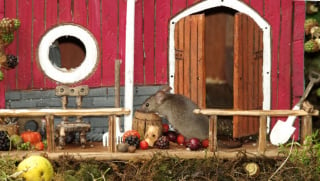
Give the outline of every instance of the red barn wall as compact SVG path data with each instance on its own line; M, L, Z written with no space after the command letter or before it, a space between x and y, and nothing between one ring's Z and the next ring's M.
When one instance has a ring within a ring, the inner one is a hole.
M114 86L114 62L117 58L122 60L121 71L121 82L123 86L124 80L125 48L126 0L65 0L61 1L53 0L42 1L26 0L0 0L0 15L8 17L15 17L21 19L21 26L16 35L15 41L7 48L7 52L19 56L19 64L15 70L5 71L5 79L0 84L0 107L4 107L4 94L6 90L53 89L57 84L45 76L37 64L36 52L41 36L50 28L60 23L71 22L80 24L89 29L94 35L100 47L101 60L95 73L89 78L79 83L95 87ZM303 24L305 15L304 2L288 0L266 1L258 1L242 0L253 8L270 23L272 34L272 109L290 109L295 102L296 97L302 95L304 85L303 68L303 43L304 35ZM155 85L168 83L167 63L168 51L168 21L180 11L198 2L200 0L139 0L136 2L135 17L135 69L134 80L136 85Z

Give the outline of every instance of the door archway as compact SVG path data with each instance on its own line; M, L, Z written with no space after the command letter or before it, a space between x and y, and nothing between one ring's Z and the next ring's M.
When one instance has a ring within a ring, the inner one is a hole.
M235 76L240 77L238 80L234 79L236 89L243 88L240 86L251 80L251 84L255 81L261 81L260 91L262 95L260 99L261 105L254 105L255 107L241 104L246 100L239 98L233 102L236 104L234 108L241 109L262 109L266 110L270 109L271 95L271 50L270 25L256 12L248 6L240 1L219 1L207 0L199 3L183 11L171 19L170 23L169 46L169 83L175 93L182 93L194 100L202 108L206 107L205 94L203 87L205 83L204 76L199 75L195 78L194 76L189 76L190 80L186 79L189 83L179 87L175 82L180 81L181 77L185 78L188 73L192 74L192 71L205 71L205 68L200 68L205 65L200 63L204 61L204 57L201 53L203 48L201 43L196 47L201 47L196 50L191 50L195 38L193 38L192 27L197 26L202 26L204 19L201 15L201 12L222 7L230 8L238 12L236 17L237 23L241 22L249 26L254 26L261 30L256 37L262 39L260 47L258 42L258 48L254 52L250 52L251 56L260 57L262 62L258 65L254 65L248 68L259 70L261 75L261 79L250 79L242 82L243 77L239 75L239 71L247 71L247 68L242 68L238 66L234 66ZM191 38L187 37L180 37L181 31L181 19L184 23L189 25L184 27L191 27L190 29L182 30L189 34ZM187 72L185 69L181 74L181 65L175 61L180 59L185 59L184 61L190 61L189 66L182 65L184 69L187 68ZM235 51L235 53L234 65L241 63L241 59L249 57L239 57ZM245 50L235 41L235 50L240 51ZM191 59L197 59L199 69L194 67ZM179 39L187 40L188 44L181 44ZM190 49L186 52L185 50L182 51L178 48L179 44L185 49ZM241 92L237 91L233 95L244 96ZM244 30L240 29L235 28L236 34ZM191 93L185 90L181 91L181 89L190 89ZM250 21L243 21L247 16ZM240 38L242 39L238 41L247 41L247 39ZM202 36L200 31L196 36ZM236 133L239 136L246 136L241 134ZM192 90L196 90L196 93L192 93ZM249 123L255 123L252 119ZM196 53L187 53L192 51ZM252 94L256 94L253 90ZM201 27L197 30L202 30ZM255 68L259 66L262 68Z

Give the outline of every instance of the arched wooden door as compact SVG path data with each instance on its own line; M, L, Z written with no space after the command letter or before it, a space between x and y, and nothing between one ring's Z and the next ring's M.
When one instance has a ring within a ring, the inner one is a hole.
M262 52L263 52L262 31L258 26L251 18L244 14L237 13L235 14L234 33L234 92L234 109L247 110L251 110L262 109L263 94L262 91L262 67L263 63ZM259 130L259 117L238 116L234 116L233 121L233 137L235 138L257 134Z
M188 97L193 101L198 104L199 108L205 108L206 104L205 97L206 99L205 78L204 55L204 42L205 14L198 14L189 16L179 21L176 26L175 31L175 55L176 59L175 64L175 82L174 86L175 93L184 95Z
M250 17L240 13L236 13L234 20L234 41L233 90L234 109L248 110L253 109L262 109L262 62L263 64L262 52L263 48L262 43L262 31ZM175 93L182 94L190 98L202 108L206 108L206 69L210 69L210 67L205 67L205 61L215 61L213 60L204 60L205 44L205 28L210 28L205 26L205 14L197 14L185 17L178 22L175 29L175 66L174 87ZM233 137L235 138L257 134L259 130L259 121L257 117L234 116L233 121Z

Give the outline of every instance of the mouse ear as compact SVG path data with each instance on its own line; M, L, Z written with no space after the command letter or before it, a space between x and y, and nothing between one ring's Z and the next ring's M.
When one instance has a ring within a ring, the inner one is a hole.
M158 91L155 95L155 99L157 104L162 104L164 99L165 99L166 95L166 93L162 91Z
M166 85L162 87L161 91L166 92L170 91L172 88L170 86Z

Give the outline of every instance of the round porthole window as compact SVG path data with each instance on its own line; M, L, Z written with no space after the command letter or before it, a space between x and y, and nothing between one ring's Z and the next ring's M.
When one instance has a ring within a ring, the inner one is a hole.
M98 61L98 54L99 50L95 39L93 35L86 29L80 25L72 24L62 24L51 29L44 34L39 44L38 49L38 58L39 64L42 70L47 76L56 81L62 83L69 84L73 83L78 82L86 78L93 73L97 65Z

